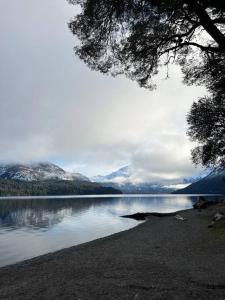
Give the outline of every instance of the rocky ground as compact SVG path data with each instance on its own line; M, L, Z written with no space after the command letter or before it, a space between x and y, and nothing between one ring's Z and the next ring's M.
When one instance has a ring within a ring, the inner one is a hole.
M132 299L136 300L155 299L225 299L225 223L223 218L213 223L213 226L208 227L217 212L225 212L224 204L213 205L201 210L195 209L179 212L179 216L188 219L184 221L171 215L166 217L149 216L147 221L130 230L88 243L42 256L17 264L0 269L0 299L71 299L88 300L94 299L98 300L105 299Z

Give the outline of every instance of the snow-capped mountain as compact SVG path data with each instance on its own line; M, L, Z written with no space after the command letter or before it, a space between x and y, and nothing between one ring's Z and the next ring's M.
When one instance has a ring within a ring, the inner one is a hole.
M91 179L94 181L99 182L109 182L107 181L117 182L121 179L122 180L124 180L130 177L132 172L131 173L131 168L128 166L124 166L116 171L104 176L100 175L95 176Z
M39 162L41 163L25 164L14 163L10 164L0 164L0 179L10 179L26 181L32 181L53 180L71 180L89 181L89 179L83 175L79 173L71 173L67 172L58 166L54 164L46 162Z
M98 175L92 178L93 181L100 182L102 185L110 187L119 188L122 192L127 193L168 193L180 189L184 188L193 183L208 175L212 170L205 170L198 173L197 175L189 177L181 177L181 178L165 180L166 179L148 180L142 180L137 177L139 177L136 170L130 166L125 166L105 176Z

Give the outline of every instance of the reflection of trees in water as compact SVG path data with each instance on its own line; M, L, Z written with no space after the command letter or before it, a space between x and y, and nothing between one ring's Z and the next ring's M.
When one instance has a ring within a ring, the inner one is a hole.
M21 227L32 227L32 229L39 228L49 228L56 224L61 222L65 217L73 215L78 215L87 210L92 206L106 205L111 203L115 198L76 198L72 199L30 199L8 200L0 200L0 225L4 227L10 227L11 229L15 229Z
M23 227L35 229L47 229L63 221L67 217L80 215L84 212L91 208L95 208L97 206L100 210L101 208L106 209L113 215L132 213L148 210L158 210L166 212L165 208L169 208L169 211L183 209L187 208L193 202L195 197L188 197L184 196L174 197L168 197L136 197L118 198L112 197L108 198L71 198L53 199L55 198L47 199L28 199L6 200L0 200L0 226L13 230L14 229Z
M13 211L7 214L5 218L0 218L1 225L5 227L6 226L10 226L11 229L15 229L21 227L32 227L32 229L38 228L49 228L58 223L62 221L65 216L71 215L71 209L67 209L58 211L54 213L55 212L49 212L45 210L36 210L28 208L26 209L21 209Z

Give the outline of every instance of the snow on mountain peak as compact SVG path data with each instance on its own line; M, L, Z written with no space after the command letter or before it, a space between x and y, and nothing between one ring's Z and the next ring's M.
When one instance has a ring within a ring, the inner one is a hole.
M46 162L40 162L36 163L30 163L26 164L14 163L4 164L0 165L0 178L5 179L10 179L26 181L31 181L52 180L75 180L88 181L89 179L81 174L77 173L71 173L67 172L58 166L52 163Z

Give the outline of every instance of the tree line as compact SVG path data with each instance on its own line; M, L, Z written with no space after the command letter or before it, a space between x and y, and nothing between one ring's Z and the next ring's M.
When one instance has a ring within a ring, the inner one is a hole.
M0 196L40 196L63 195L74 195L97 194L117 194L121 193L121 192L113 188L108 187L104 187L98 184L93 182L83 181L73 181L57 180L35 181L31 181L31 182L15 180L0 179Z

